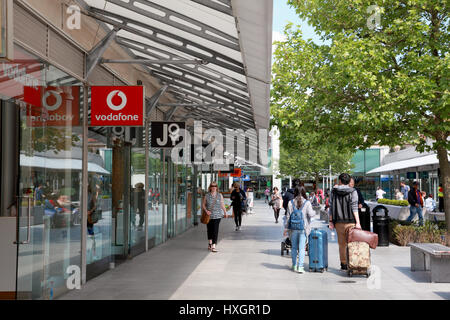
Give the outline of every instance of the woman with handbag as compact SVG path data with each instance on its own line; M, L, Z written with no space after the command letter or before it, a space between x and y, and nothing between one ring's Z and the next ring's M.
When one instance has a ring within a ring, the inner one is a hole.
M281 207L281 204L282 198L278 188L274 186L273 190L272 199L271 197L271 202L273 206L275 221L275 223L278 223L279 215Z
M216 182L211 182L211 183L208 189L208 192L203 199L202 207L203 211L202 218L202 222L205 223L205 217L207 221L209 219L207 223L208 249L213 252L219 252L216 248L217 240L218 239L219 225L222 217L227 218L226 208L225 208L223 195L218 192L218 186Z

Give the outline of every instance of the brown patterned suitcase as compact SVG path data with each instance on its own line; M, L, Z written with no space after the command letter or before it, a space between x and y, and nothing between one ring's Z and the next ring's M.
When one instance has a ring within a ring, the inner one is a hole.
M369 276L368 270L371 264L370 248L368 243L364 242L354 241L356 242L349 242L347 248L348 273L350 277L354 274L361 274Z

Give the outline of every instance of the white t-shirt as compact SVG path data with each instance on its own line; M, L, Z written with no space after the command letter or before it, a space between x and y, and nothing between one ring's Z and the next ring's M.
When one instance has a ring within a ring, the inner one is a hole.
M384 190L380 189L376 191L376 195L377 199L383 199L383 196L386 192Z

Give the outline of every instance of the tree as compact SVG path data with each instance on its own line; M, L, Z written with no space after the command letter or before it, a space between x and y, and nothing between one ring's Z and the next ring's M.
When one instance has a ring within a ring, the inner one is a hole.
M319 184L321 176L330 175L329 168L331 166L333 174L339 174L343 172L347 172L353 167L350 163L352 152L348 150L343 150L338 147L324 143L321 144L317 141L313 141L321 136L317 134L311 134L307 135L299 135L295 144L281 143L280 158L279 166L281 175L290 176L302 179L314 180L317 186ZM288 140L279 139L283 142Z
M373 25L374 9L370 0L327 1L321 0L288 0L289 4L295 7L298 14L309 22L326 42L320 45L302 39L301 31L289 25L285 31L287 40L279 44L275 54L273 89L273 102L284 109L292 120L298 114L296 121L285 120L286 130L318 131L328 133L330 142L338 140L350 147L364 149L376 143L391 146L413 143L418 151L434 150L438 155L444 192L447 228L450 232L450 168L448 157L450 127L449 118L449 75L450 71L448 2L443 0L379 0L379 25ZM427 139L434 142L427 145Z

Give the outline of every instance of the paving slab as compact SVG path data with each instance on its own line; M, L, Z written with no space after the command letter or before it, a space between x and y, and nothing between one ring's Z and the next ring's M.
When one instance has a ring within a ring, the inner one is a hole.
M233 219L223 219L220 225L218 253L212 253L207 250L206 226L200 225L165 243L120 265L85 284L81 290L73 290L59 299L129 299L136 300L147 299L204 300L208 299L241 300L314 300L360 299L389 300L403 299L420 300L450 300L450 283L430 283L430 272L410 272L410 248L392 245L372 250L372 264L380 277L378 282L359 276L349 278L345 272L339 270L340 266L337 239L326 227L325 223L317 218L313 218L313 227L323 228L327 229L329 238L329 272L297 274L290 270L292 257L280 255L280 243L283 238L281 223L276 224L273 217L273 211L262 201L255 201L255 213L243 216L242 231L235 231ZM305 257L305 269L307 269L308 257Z

